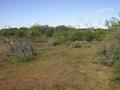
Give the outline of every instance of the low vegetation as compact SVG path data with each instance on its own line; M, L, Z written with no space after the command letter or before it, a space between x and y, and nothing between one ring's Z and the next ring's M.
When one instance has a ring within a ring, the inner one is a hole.
M10 28L0 30L0 45L4 44L0 48L0 69L4 68L0 73L0 89L7 90L9 87L9 90L34 90L32 89L39 90L119 90L120 82L120 20L115 18L110 19L105 22L109 29L93 29L89 28L83 29L74 28L69 26L60 25L60 26L53 27L46 25L33 25L32 27ZM8 72L4 72L9 66L13 68ZM15 84L14 80L19 82L20 82L20 85L13 85ZM7 63L13 60L17 61L13 64ZM10 80L13 84L7 85ZM25 74L28 79L23 78ZM18 65L15 63L21 61ZM26 84L27 80L31 82ZM12 82L9 78L13 78ZM6 75L2 75L3 72ZM14 77L18 75L20 77ZM99 52L97 51L99 47ZM39 82L42 80L44 82ZM24 84L28 86L24 86Z

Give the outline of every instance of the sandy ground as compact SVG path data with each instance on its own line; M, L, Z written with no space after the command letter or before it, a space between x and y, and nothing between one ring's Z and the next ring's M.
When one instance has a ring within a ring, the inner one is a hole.
M99 47L99 43L92 43L92 47L90 48L72 48L71 46L67 45L63 45L52 47L46 47L39 58L36 59L28 62L13 63L11 64L5 65L2 67L0 67L0 90L117 90L117 87L116 89L112 89L110 86L110 82L111 80L113 75L111 69L102 65L99 61L97 55L97 48ZM1 50L0 48L1 51L5 49L1 48L4 46L0 46Z

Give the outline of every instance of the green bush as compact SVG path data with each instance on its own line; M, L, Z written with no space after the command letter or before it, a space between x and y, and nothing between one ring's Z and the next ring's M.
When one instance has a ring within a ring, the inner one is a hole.
M17 30L15 36L22 37L26 37L27 33L27 31L23 29L19 30Z
M114 69L115 73L116 73L120 75L120 61L119 61L114 65Z
M106 37L107 33L107 31L103 30L96 30L94 33L94 39L98 40L96 41L101 41L102 40Z
M93 40L94 36L93 32L87 30L83 31L79 30L71 30L73 31L69 31L68 34L68 40L71 41L81 40L82 41L89 41Z
M15 36L16 32L16 30L19 30L16 28L10 28L8 29L4 29L0 30L0 35L3 36L7 36L7 37L11 36Z
M51 27L45 31L45 35L48 36L48 37L53 35L54 33L54 28Z
M115 77L114 82L120 84L120 59L114 64L113 68L115 75ZM119 52L119 54L120 54L120 53Z
M71 41L90 41L95 40L99 41L104 39L106 35L106 31L100 30L94 30L96 31L92 30L91 31L89 30L82 30L84 31L80 30L69 30L65 31L61 31L54 33L53 38L58 40L62 42Z
M38 37L42 35L42 32L38 30L37 30L32 29L27 32L27 37L34 38Z
M67 40L69 41L73 41L80 40L80 36L81 32L76 30L72 31L74 30L70 31L67 31Z
M89 41L93 40L94 37L92 32L90 31L85 31L75 30L72 30L68 31L64 31L58 32L53 35L54 38L57 39L64 41L71 41L82 40L83 41L84 40Z
M60 26L56 26L55 29L57 31L62 31L73 30L73 28L68 26L62 25L58 25Z
M67 31L63 31L65 32L58 32L53 35L53 37L55 40L59 40L59 41L63 42L67 40L67 35L68 37Z
M111 40L116 39L120 40L120 33L116 32L108 32L108 34L107 34L105 39L106 41L109 40L110 41Z
M82 37L81 36L82 40L90 41L94 40L94 33L91 31L88 30L83 32L83 36Z

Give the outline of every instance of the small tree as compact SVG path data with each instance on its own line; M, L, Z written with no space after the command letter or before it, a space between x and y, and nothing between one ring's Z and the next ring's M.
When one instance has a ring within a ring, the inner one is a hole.
M105 24L108 28L109 30L114 31L120 31L120 19L112 17L110 20L106 20L105 23Z
M112 40L109 42L104 44L104 45L100 50L100 52L101 56L100 54L101 58L101 62L105 65L113 65L119 58L120 60L120 54L119 56L120 52L119 49L120 51L120 41L116 39L117 40Z
M5 35L1 35L1 39L6 43L9 51L9 55L7 56L14 56L21 60L26 60L28 56L28 54L29 56L31 51L31 55L37 55L37 51L35 45L35 44L31 38L31 34L27 33L26 32L23 36L22 33L25 33L23 31L19 32L21 33L17 32L17 35L13 37L8 35L9 36Z

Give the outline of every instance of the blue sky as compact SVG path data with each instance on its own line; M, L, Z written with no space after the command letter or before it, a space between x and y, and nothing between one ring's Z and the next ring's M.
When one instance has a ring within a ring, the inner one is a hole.
M36 23L41 24L46 24L54 26L59 25L66 25L79 26L83 27L86 26L90 26L103 27L103 24L105 19L109 19L111 17L118 17L118 12L120 12L120 0L0 0L0 28L3 28L7 26L14 27L26 26L30 26Z

